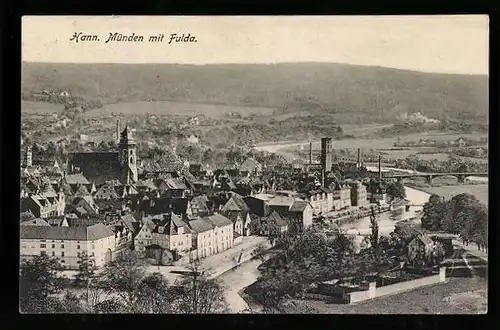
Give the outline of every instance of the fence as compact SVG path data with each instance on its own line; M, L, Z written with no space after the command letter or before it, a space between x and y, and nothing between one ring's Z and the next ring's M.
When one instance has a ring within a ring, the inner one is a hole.
M384 286L377 288L376 284L375 282L369 283L369 287L368 290L348 293L348 299L350 304L356 303L362 301L379 297L398 293L418 288L424 286L440 283L446 281L446 267L441 267L439 274L425 277L409 281L401 282L395 284Z

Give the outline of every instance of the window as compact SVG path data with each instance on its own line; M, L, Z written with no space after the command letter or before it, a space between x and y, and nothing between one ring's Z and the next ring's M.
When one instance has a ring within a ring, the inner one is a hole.
M55 252L53 250L52 252L52 256L55 256Z
M130 157L130 163L133 163L133 157Z
M132 157L133 154L133 150L130 150L130 154Z
M46 248L46 244L40 244L40 248Z
M77 249L80 249L80 245L77 245Z
M22 248L27 248L27 245L26 244L22 244Z
M59 262L64 263L65 263L65 260L62 260ZM64 255L61 256L64 257Z
M55 248L55 244L52 244L52 248Z
M77 257L80 257L81 255L81 253L79 251L77 254Z
M64 252L61 252L61 257L64 257L65 256Z
M65 245L64 247L64 244L61 244L61 248L64 249Z

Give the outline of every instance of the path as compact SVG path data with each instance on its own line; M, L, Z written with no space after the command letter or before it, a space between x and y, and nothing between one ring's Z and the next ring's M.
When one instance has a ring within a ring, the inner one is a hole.
M471 254L487 262L488 262L488 256L487 252L482 251L477 248L472 242L468 246L457 240L453 240L453 245L456 245L462 248L467 251Z

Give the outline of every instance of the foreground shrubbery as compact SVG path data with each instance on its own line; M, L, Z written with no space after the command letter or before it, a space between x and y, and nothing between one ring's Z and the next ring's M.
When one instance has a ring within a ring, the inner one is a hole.
M168 283L167 279L160 273L147 273L146 264L134 251L126 251L120 258L108 266L100 274L96 274L92 260L86 254L82 254L79 272L74 282L58 275L59 262L55 259L43 254L21 264L20 283L20 311L24 313L214 313L223 312L227 309L224 288L218 280L208 278L205 274L200 274L197 263L192 264L192 275L186 275L178 283Z

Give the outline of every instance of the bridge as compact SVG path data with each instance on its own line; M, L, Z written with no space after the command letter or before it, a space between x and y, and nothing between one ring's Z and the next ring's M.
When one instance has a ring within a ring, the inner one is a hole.
M438 177L449 176L453 176L457 178L459 183L464 183L466 178L470 176L484 177L488 177L488 172L459 172L437 173L425 173L419 172L417 173L404 173L400 174L388 173L382 173L382 177L388 179L395 179L401 181L407 178L424 177L427 183L431 184L434 178Z

